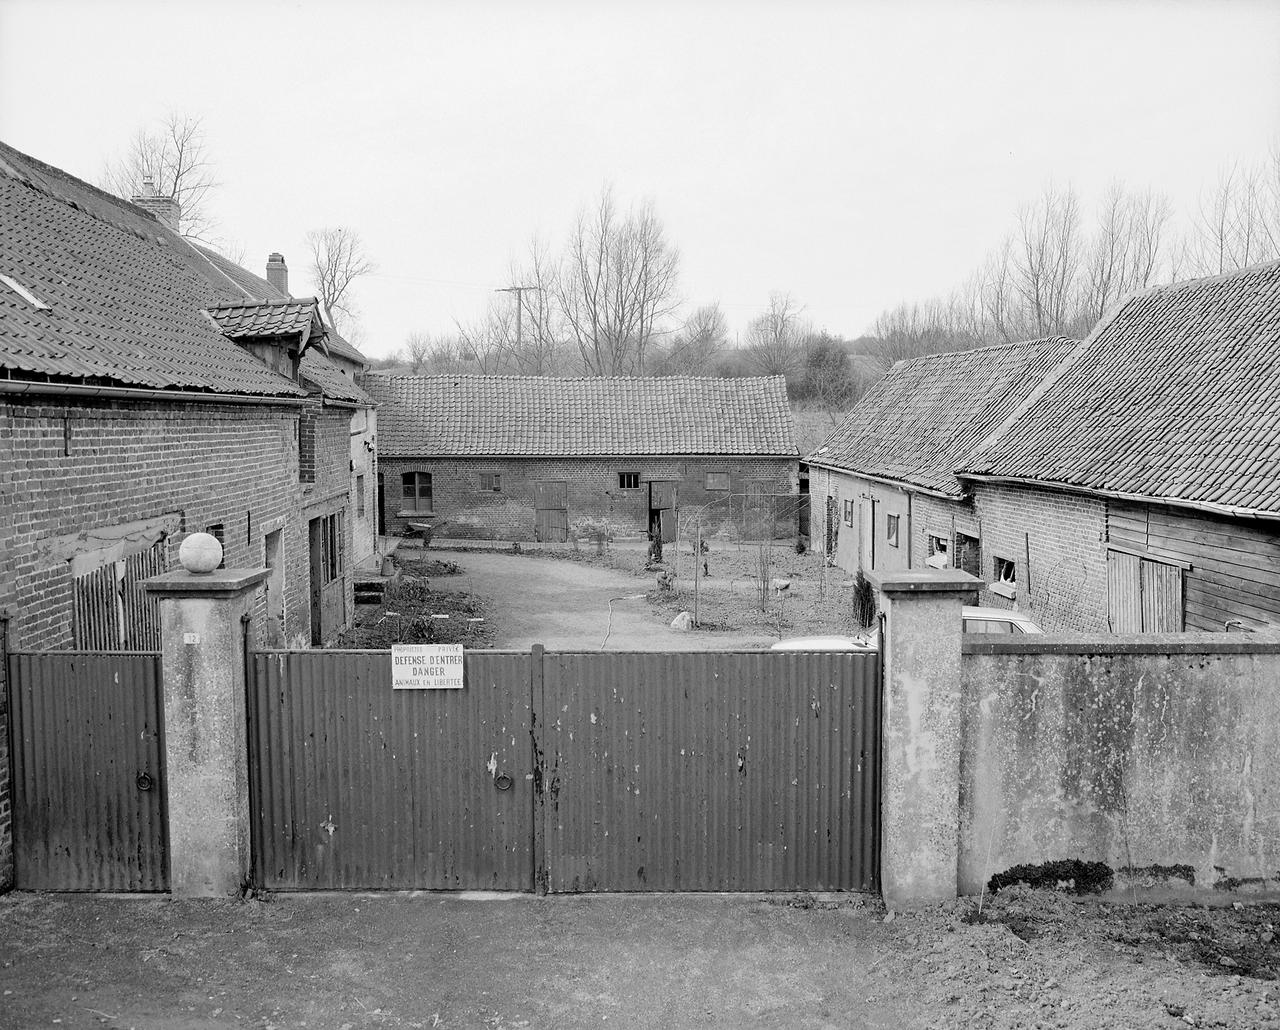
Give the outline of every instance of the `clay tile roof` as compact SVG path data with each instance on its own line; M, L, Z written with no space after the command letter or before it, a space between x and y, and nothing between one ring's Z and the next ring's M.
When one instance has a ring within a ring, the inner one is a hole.
M318 347L312 346L305 351L300 361L299 372L305 380L321 390L325 397L333 400L346 401L368 406L373 405L370 397L345 374L338 365L323 354Z
M18 378L43 377L123 386L261 395L300 395L303 391L222 335L201 309L230 300L228 292L214 289L206 275L207 261L176 235L141 210L0 143L0 272L47 305L47 310L36 308L15 290L0 282L0 369Z
M378 406L379 453L386 456L504 455L561 456L688 454L796 455L793 422L782 377L728 379L677 377L647 378L600 377L566 378L467 375L399 376L369 374L363 384Z
M966 471L995 478L1028 479L1090 490L1269 515L1280 515L1280 262L1216 277L1161 287L1130 297L1107 318L1028 402L1024 411L968 464Z
M208 311L224 335L232 339L240 339L305 335L310 333L314 324L318 323L317 302L313 297L304 299L246 303L210 307Z
M949 496L960 497L961 485L955 473L973 449L1008 418L1070 350L1075 341L1056 337L929 356L896 363L860 400L836 430L807 459L810 463L921 487Z
M276 288L267 280L247 270L209 247L196 244L194 246L217 270L230 279L246 298L263 301L290 300L289 296ZM331 328L326 328L327 343L330 356L340 358L362 366L368 365L368 361L361 352Z

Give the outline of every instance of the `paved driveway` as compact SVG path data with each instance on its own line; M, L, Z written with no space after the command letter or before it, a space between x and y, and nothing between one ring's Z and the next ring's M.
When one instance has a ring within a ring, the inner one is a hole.
M538 642L550 649L600 649L603 642L606 650L713 650L767 647L772 640L757 633L693 633L671 630L668 616L643 599L656 580L566 560L486 552L430 551L460 565L464 572L438 584L449 589L468 589L491 602L499 634L493 647L525 649Z

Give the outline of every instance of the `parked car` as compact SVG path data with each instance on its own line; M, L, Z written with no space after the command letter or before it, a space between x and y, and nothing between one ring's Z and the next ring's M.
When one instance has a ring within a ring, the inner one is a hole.
M962 611L964 632L990 634L1042 634L1042 630L1025 614L1007 609L965 606ZM796 651L838 651L876 649L878 645L878 633L870 631L856 636L829 635L791 638L777 642L771 646L771 650Z

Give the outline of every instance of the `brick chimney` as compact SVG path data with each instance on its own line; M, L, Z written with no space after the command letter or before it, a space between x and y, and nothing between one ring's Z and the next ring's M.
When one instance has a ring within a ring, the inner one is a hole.
M271 285L286 296L290 296L288 284L288 269L283 255L274 251L269 256L266 267L266 278Z
M143 178L142 193L131 198L133 204L145 210L167 227L175 232L178 231L181 209L180 203L175 197L158 195L153 179L150 175Z

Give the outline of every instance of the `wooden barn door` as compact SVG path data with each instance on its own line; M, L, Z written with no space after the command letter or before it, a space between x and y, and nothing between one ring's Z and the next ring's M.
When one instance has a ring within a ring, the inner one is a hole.
M563 481L534 482L535 518L535 534L537 540L545 542L565 542L568 538L567 495L567 483Z

